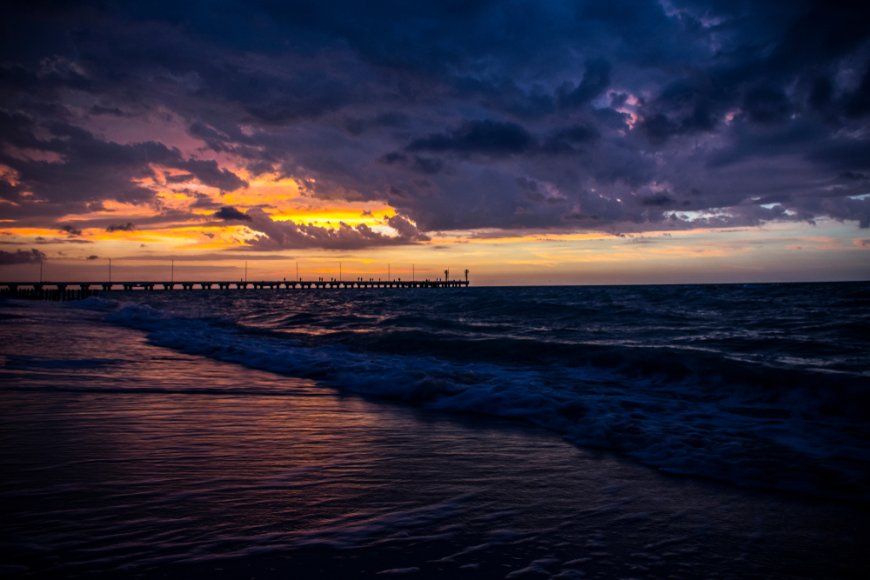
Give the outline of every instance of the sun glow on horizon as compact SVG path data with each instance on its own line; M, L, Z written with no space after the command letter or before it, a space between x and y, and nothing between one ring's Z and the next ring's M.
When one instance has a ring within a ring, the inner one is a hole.
M385 277L383 264L395 264L395 275L439 277L449 264L457 271L470 268L479 284L567 283L634 283L642 281L725 280L740 278L800 279L807 263L840 279L870 277L870 269L854 271L855 255L870 251L870 245L855 225L822 218L815 227L793 222L771 222L759 227L686 227L623 233L590 230L482 228L425 232L426 236L403 238L401 228L418 226L385 201L349 199L312 194L316 181L272 173L254 174L242 167L225 163L220 171L230 171L243 185L229 191L205 183L184 170L151 164L150 174L131 179L131 185L154 192L148 203L107 199L81 212L70 212L56 219L57 228L19 226L12 220L0 224L0 242L12 247L36 248L45 253L56 274L74 278L95 268L95 263L112 257L119 276L163 271L167 259L177 258L185 263L189 275L200 278L221 277L229 270L235 276L239 261L254 261L253 271L264 277L285 277L289 262L303 261L310 275L329 276L341 261L349 277ZM346 233L371 236L358 248L324 250L304 237L312 230L324 236ZM301 230L300 246L261 244L270 228ZM700 220L716 213L684 211L678 214ZM26 266L7 268L0 275L15 278Z

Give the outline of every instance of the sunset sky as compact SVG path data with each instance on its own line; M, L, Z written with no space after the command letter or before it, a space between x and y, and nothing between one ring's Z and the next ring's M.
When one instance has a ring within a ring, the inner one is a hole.
M697 0L350 2L311 1L105 2L30 2L3 15L0 49L0 280L35 280L42 268L45 280L105 279L110 258L115 279L167 279L173 259L176 279L239 279L247 262L250 278L304 277L359 276L417 278L470 273L473 284L545 284L855 280L870 279L870 14L837 2Z

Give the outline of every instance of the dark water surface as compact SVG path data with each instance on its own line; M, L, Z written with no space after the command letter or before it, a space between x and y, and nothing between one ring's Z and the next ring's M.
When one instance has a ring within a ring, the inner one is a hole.
M8 302L0 305L0 494L0 572L14 576L327 577L383 575L493 577L861 577L870 569L868 489L868 313L870 286L863 284L490 289L404 291L132 293L68 304Z

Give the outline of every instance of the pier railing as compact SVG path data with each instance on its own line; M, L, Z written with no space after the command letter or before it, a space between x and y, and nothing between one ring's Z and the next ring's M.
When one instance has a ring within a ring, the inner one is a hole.
M0 295L23 297L53 297L62 298L94 295L101 292L124 291L139 291L246 290L338 289L405 288L460 288L469 286L469 280L399 280L356 279L352 280L321 279L311 280L283 280L233 281L124 281L14 282L0 282Z

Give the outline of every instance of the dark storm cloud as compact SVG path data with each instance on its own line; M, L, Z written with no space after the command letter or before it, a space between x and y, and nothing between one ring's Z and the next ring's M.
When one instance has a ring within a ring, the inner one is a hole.
M415 171L426 174L433 174L437 173L443 169L444 164L441 160L415 155L408 155L398 152L391 152L380 159L381 162L392 165L403 165Z
M791 105L784 91L777 87L769 87L761 86L749 90L745 94L741 105L742 109L754 123L766 123L781 122L786 120L792 109Z
M379 114L372 118L364 118L346 117L344 120L344 126L347 131L354 135L359 135L368 130L381 127L401 127L406 125L409 121L408 117L400 113L392 112L385 112Z
M36 249L32 249L29 251L19 250L12 252L0 250L0 265L30 264L35 263L39 263L45 260L46 254Z
M853 117L862 117L870 113L870 62L868 62L865 68L860 84L849 94L845 96L845 111L848 116Z
M486 120L468 122L448 133L433 134L410 143L405 149L410 152L421 151L436 153L478 154L496 156L502 156L526 153L553 153L576 152L583 144L596 140L600 135L599 131L593 126L586 124L573 125L555 130L543 139L538 139L523 127L515 123ZM436 173L442 168L437 159L430 159L413 156L411 165L425 173ZM382 159L388 163L407 162L409 158L395 151Z
M59 227L59 230L68 234L71 236L82 236L82 230L72 225L68 224L64 224Z
M391 227L397 231L399 239L406 242L428 241L429 237L419 231L417 227L406 218L398 214L386 219L386 223Z
M135 226L132 222L128 222L123 224L111 224L104 229L110 233L118 231L127 231L127 232L135 230Z
M245 2L229 0L218 9L199 3L61 3L17 8L5 15L0 33L0 196L4 217L56 227L59 216L93 210L106 200L155 205L154 167L168 167L167 182L192 179L223 191L243 190L248 184L240 175L280 174L298 179L306 196L386 201L424 231L441 229L570 227L622 231L707 224L735 225L831 217L866 224L870 111L870 50L867 7L817 1L672 0L665 2L607 1L345 1ZM333 236L313 226L276 222L192 195L218 218L260 224L260 245L345 248L386 242L378 232L346 226ZM154 119L173 124L198 145L186 149L151 131L131 139ZM132 127L121 141L101 130L103 126ZM397 242L422 241L423 233L407 230Z
M582 150L584 146L589 145L600 137L600 132L593 126L586 124L579 124L556 130L549 135L542 146L544 151L554 153L563 153L576 152Z
M534 143L533 137L522 127L516 123L486 120L465 122L461 127L448 133L433 134L413 141L405 148L409 151L452 152L463 153L477 153L495 155L506 155L522 153L533 147Z
M831 168L840 170L843 174L862 177L852 177L866 183L867 179L862 174L856 173L850 170L870 170L870 141L859 139L833 139L825 145L810 152L808 158L818 163Z
M171 167L187 170L203 184L215 187L225 191L233 191L248 185L246 182L230 171L220 168L215 160L197 160L193 159L183 160L179 159L166 163Z
M656 194L647 197L641 198L640 201L641 204L647 206L662 207L674 205L675 202L673 198L668 195L664 194Z
M251 217L232 206L224 206L214 213L214 217L224 220L230 221L234 220L239 221L251 221Z
M587 103L602 94L610 84L610 76L611 66L606 60L598 59L587 63L582 81L575 88L565 84L559 89L558 100L560 105L564 107L576 107Z

